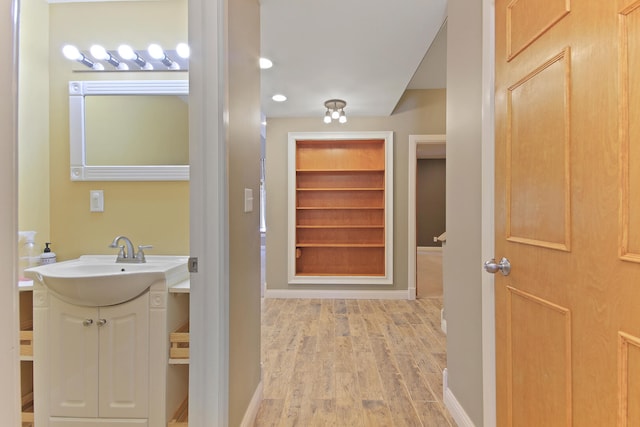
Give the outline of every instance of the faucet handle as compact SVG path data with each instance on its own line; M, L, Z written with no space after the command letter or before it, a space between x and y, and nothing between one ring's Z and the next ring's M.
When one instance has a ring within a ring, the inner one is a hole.
M140 262L146 262L145 255L143 250L146 249L150 249L154 246L150 245L139 245L138 247L138 251L135 257Z
M118 259L122 259L125 258L125 254L124 251L125 247L124 245L116 246L111 245L108 247L118 247L119 249L117 257Z

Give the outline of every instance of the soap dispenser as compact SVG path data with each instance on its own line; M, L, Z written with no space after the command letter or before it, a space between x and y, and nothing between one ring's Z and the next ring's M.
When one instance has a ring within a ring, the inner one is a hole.
M56 255L55 253L51 251L50 247L48 247L52 244L49 242L45 243L45 247L43 252L40 257L40 262L42 265L51 264L56 262Z

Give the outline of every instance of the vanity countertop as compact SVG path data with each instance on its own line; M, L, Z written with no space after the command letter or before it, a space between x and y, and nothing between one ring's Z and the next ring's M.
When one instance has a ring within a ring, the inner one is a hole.
M189 293L190 291L190 280L186 280L169 287L168 292L171 293Z

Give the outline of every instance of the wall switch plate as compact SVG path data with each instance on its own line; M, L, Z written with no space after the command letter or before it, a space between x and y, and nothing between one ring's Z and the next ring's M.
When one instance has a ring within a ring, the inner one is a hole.
M245 213L252 212L253 210L253 191L254 190L245 188L244 191L244 211Z
M90 190L90 212L104 212L104 197L103 190Z

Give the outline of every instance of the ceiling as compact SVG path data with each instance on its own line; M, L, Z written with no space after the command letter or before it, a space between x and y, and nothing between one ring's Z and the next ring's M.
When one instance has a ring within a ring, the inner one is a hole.
M322 117L325 111L324 101L334 98L344 99L347 103L345 110L348 116L386 116L391 114L405 89L421 89L444 88L446 83L446 0L261 0L261 55L272 60L274 66L261 72L261 102L265 117ZM270 98L277 93L286 95L287 101L278 103Z

